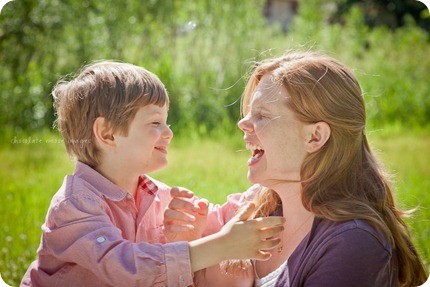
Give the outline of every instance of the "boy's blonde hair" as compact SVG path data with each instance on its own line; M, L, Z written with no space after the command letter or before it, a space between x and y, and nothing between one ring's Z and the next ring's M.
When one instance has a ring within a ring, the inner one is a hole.
M104 117L114 132L118 132L127 137L128 128L138 109L144 106L152 104L159 106L169 105L169 101L166 89L157 76L143 68L130 64L111 61L101 61L83 67L77 75L72 80L61 80L57 83L52 92L57 118L55 122L63 137L67 152L78 160L93 167L100 165L100 151L94 141L93 124L98 117Z

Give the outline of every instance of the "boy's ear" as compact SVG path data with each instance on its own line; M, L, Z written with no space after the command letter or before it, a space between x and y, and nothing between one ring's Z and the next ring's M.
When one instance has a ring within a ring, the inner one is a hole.
M321 149L328 140L330 138L331 132L330 126L325 122L318 122L316 123L308 126L309 130L308 137L306 145L307 146L307 150L309 153L313 153Z
M114 137L109 122L103 117L98 117L94 122L93 127L93 131L96 141L101 148L107 147L106 148L114 147L115 145Z

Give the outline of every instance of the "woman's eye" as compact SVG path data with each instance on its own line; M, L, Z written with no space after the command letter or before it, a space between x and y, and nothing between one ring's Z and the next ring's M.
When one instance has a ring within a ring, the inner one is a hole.
M253 114L255 115L251 116L257 120L261 120L263 118L262 114L258 113L259 114Z
M158 122L152 122L152 126L153 125L157 127L162 123Z

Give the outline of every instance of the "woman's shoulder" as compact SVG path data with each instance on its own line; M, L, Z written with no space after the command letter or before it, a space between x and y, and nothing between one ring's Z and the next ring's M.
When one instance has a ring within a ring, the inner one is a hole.
M374 245L380 247L391 254L391 245L388 239L381 230L380 230L374 225L366 220L356 219L344 221L334 221L322 218L316 218L310 235L311 237L311 241L319 242L320 245L329 247L334 244L338 246L346 245L351 248L359 248L364 246L362 245Z
M369 266L383 262L390 263L392 256L392 247L388 239L383 233L370 223L366 221L357 219L344 221L334 221L322 218L315 218L311 231L299 245L289 258L290 266L298 265L294 267L302 266L329 265L333 264L341 269L343 264L354 266L359 262Z
M391 245L388 239L384 234L369 222L362 220L333 221L321 218L315 218L312 230L291 255L288 261L288 269L291 274L292 286L300 286L305 280L309 286L390 286L394 279L393 267L395 263Z

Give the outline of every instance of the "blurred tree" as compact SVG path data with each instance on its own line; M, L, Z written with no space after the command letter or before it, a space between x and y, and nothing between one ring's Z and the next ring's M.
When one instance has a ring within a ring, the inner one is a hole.
M2 80L0 84L1 90L0 98L2 103L0 110L2 124L19 127L27 126L32 129L44 124L48 100L41 92L46 90L51 73L56 60L53 56L54 45L46 45L46 43L56 43L59 39L59 32L61 28L61 15L40 14L46 1L39 2L28 0L10 2L3 10L0 16L1 25L0 30L0 62L3 69L0 73Z
M294 48L293 41L298 41L300 45L310 43L331 43L324 48L339 54L348 53L348 57L364 59L364 53L370 53L370 49L364 50L370 34L379 35L376 42L383 42L390 34L370 30L364 23L362 9L356 9L355 5L366 7L384 6L398 13L398 25L402 25L407 15L419 15L425 20L424 5L414 0L397 1L339 0L339 16L347 25L327 25L328 12L320 7L332 2L320 0L299 2L299 14L287 34L282 33L280 27L266 25L262 13L264 2L260 0L241 1L225 0L221 3L215 0L128 0L122 1L84 0L15 0L5 5L0 16L0 129L4 127L17 130L32 130L51 126L54 119L50 91L60 76L66 75L95 60L106 59L120 60L142 66L157 74L167 87L171 100L169 119L176 133L181 130L204 132L211 132L217 129L233 131L239 116L239 99L244 87L242 76L247 74L250 63L271 55L263 52L273 48L276 55L287 49ZM414 32L404 41L400 41L407 49L397 52L409 55L424 47L422 36L414 25L404 26ZM378 54L378 58L367 61L375 64L386 59ZM391 106L378 106L388 113ZM425 98L426 90L422 89L419 99ZM345 43L351 43L349 50L344 50ZM392 42L397 37L393 31ZM412 97L406 101L418 101ZM392 55L396 60L401 55ZM418 113L407 113L406 117ZM415 104L409 106L427 106Z
M51 99L49 93L59 76L75 71L84 64L99 59L105 58L123 60L130 59L124 53L127 44L133 36L150 38L153 29L159 25L150 24L156 19L168 26L168 19L174 19L169 14L172 9L169 5L171 1L164 1L165 9L160 5L161 1L150 1L143 6L139 0L127 1L105 1L97 0L93 1L59 0L21 0L11 2L5 6L0 15L0 64L2 68L0 72L0 99L3 104L0 107L0 123L4 126L8 126L17 129L35 129L50 125L54 118Z
M343 0L339 1L336 1L337 9L335 13L332 17L332 21L339 21L343 15L344 15L353 7L359 7L363 12L366 24L372 27L384 25L392 29L404 26L406 22L406 17L408 16L412 17L419 26L429 32L430 32L430 16L427 7L422 2L414 0Z

